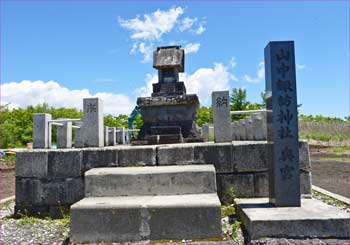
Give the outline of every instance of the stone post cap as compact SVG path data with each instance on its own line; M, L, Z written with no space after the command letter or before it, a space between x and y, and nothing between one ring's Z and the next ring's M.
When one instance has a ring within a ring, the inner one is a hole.
M153 67L156 69L166 69L177 68L179 73L180 72L184 72L184 49L181 48L181 46L166 46L162 47L157 47L157 50L154 51L153 56Z

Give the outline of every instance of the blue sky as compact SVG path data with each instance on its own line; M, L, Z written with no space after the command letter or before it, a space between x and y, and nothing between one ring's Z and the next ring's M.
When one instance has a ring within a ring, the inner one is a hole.
M115 114L131 112L137 97L149 95L152 82L157 82L156 71L152 67L152 52L158 45L181 44L186 50L185 74L180 77L185 81L188 91L199 95L202 104L209 105L211 91L245 87L248 91L248 100L255 102L261 101L260 94L265 88L263 68L263 49L270 40L294 40L296 51L298 103L302 103L301 112L305 114L319 114L342 117L349 115L349 28L349 2L280 2L276 1L266 2L185 2L136 2L126 3L114 1L100 2L71 2L65 1L47 2L41 1L37 2L1 1L1 64L2 104L10 102L12 107L21 107L31 104L46 102L54 106L67 106L81 108L82 97L99 96L104 100L105 112Z

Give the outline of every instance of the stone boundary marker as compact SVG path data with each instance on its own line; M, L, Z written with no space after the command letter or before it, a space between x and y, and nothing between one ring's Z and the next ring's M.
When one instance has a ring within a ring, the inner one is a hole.
M330 197L342 202L348 205L350 205L350 199L341 195L334 193L317 186L313 185L312 184L312 189L318 192L320 192L320 193Z
M232 142L231 127L230 105L230 101L229 92L227 91L214 91L216 92L212 92L212 99L213 117L213 121L215 126L214 129L215 142L219 143L224 142Z

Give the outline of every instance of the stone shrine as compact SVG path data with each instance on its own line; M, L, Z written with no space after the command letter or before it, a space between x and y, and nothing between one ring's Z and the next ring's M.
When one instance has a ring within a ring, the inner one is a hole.
M190 142L199 142L203 141L197 129L195 121L198 116L199 101L197 95L193 94L186 94L186 90L184 82L179 81L179 72L184 72L184 61L185 57L184 50L179 46L167 46L165 47L158 47L154 54L153 67L158 70L158 83L153 84L153 92L151 97L142 97L137 99L137 105L139 106L144 124L141 129L137 139L133 144L160 144Z

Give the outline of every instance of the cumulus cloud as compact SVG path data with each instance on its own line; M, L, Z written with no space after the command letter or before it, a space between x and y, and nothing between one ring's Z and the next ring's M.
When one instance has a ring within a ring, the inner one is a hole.
M263 81L263 80L265 76L265 71L264 62L260 62L258 65L258 68L256 77L253 77L249 75L245 74L243 77L246 82L251 83L258 83L262 81Z
M214 63L213 68L201 68L197 70L192 74L180 73L180 81L184 81L186 86L187 92L189 94L197 94L201 103L206 105L210 104L212 91L229 90L230 86L229 85L230 81L237 81L237 78L233 74L228 71L229 68L225 66L221 63ZM145 85L136 91L136 94L140 96L150 96L152 92L152 84L158 82L158 76L155 74L146 74Z
M154 51L156 45L160 44L163 36L168 33L174 30L177 30L181 32L188 31L193 33L200 34L205 31L204 22L198 23L198 18L183 17L185 9L181 7L173 7L167 10L159 10L159 9L152 13L145 14L141 17L139 14L135 18L127 19L119 18L119 25L129 31L130 31L130 38L132 42L131 54L139 53L143 55L143 59L142 62L147 62L151 60L153 49Z
M42 81L34 81L24 80L20 82L13 82L2 84L1 88L2 96L2 104L10 103L10 109L45 103L47 103L51 106L56 107L64 107L82 109L83 98L98 97L103 100L104 113L116 115L121 114L129 114L133 108L134 104L127 95L102 92L91 94L88 89L76 90L71 90L54 81L50 81L46 82Z
M184 48L185 54L194 53L198 52L198 51L200 47L200 43L189 43L187 44L186 44Z

